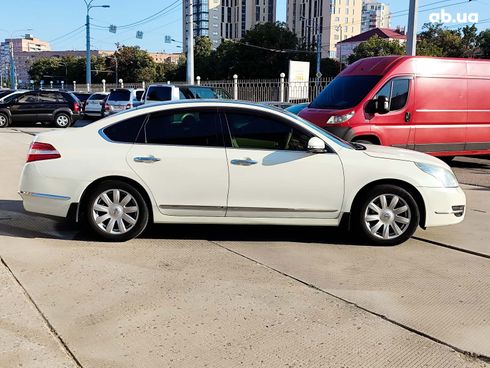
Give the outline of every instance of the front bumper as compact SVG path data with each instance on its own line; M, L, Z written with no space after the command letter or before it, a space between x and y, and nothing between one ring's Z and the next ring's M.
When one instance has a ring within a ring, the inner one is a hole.
M438 188L418 187L424 201L426 209L425 227L450 225L459 223L464 220L466 209L466 197L463 191L460 187L454 188Z

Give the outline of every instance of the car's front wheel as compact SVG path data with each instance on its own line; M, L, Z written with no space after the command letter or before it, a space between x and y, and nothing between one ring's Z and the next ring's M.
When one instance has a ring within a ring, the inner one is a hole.
M55 116L55 120L54 120L56 127L61 128L66 128L71 125L71 118L68 114L64 113L60 113Z
M394 245L402 243L410 238L416 230L419 223L420 213L416 202L411 194L404 189L393 185L380 185L373 188L364 196L356 210L355 218L357 227L361 233L369 242L382 245Z
M90 229L97 235L105 240L114 241L126 241L136 237L142 233L148 224L149 216L148 207L140 192L132 186L124 182L110 180L99 184L91 192L87 199L84 211L86 221Z
M9 124L9 118L6 114L2 113L0 113L0 128L4 128L8 126Z

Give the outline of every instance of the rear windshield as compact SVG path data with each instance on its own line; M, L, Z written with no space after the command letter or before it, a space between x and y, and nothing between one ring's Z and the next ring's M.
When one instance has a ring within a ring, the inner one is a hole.
M321 93L311 104L309 107L323 109L345 109L354 107L367 95L380 80L382 76L346 76L335 78Z
M90 96L88 100L101 100L105 99L106 95L104 94L94 94Z
M128 101L130 100L131 92L128 90L115 90L110 93L108 100L113 101Z
M146 98L147 101L169 101L172 99L171 92L172 88L170 87L149 87L148 92Z

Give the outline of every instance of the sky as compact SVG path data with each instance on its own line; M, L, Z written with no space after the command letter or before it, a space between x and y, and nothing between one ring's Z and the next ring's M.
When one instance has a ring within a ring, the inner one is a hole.
M155 52L179 52L178 43L166 44L164 40L166 34L178 41L182 40L181 16L182 10L181 1L169 0L93 0L95 5L110 5L110 8L95 8L91 10L92 25L91 32L91 49L114 50L116 42L126 45L138 45L147 50ZM36 37L50 42L53 50L85 50L85 20L86 10L84 0L1 0L2 4L0 15L0 39L20 36L26 33L31 33ZM424 23L441 17L441 8L453 18L459 16L460 21L476 19L475 14L481 24L477 24L480 30L490 26L490 0L419 0L419 12L418 29ZM383 0L391 6L392 16L391 27L406 26L409 0ZM286 0L277 0L277 20L286 21ZM142 20L166 8L162 15L147 20L137 25L132 24ZM118 26L116 34L110 33L107 28L111 24ZM143 31L143 39L136 39L136 31ZM450 27L458 27L458 23L450 23Z

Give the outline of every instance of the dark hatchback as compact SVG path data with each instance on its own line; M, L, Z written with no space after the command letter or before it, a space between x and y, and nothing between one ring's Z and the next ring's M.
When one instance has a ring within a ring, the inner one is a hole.
M59 91L49 91L42 90L38 91L31 91L16 95L6 101L0 105L0 128L16 123L24 123L47 122L54 123L55 127L65 128L71 125L80 118L80 102L72 93Z

